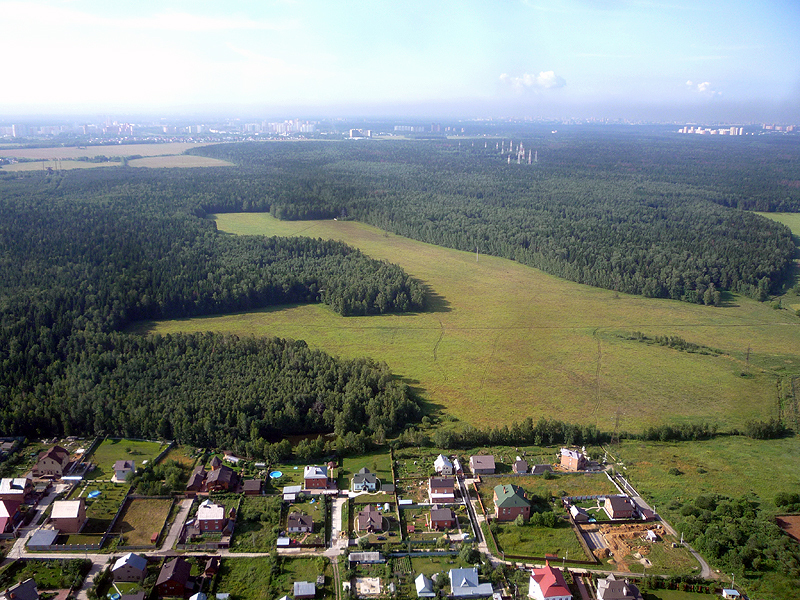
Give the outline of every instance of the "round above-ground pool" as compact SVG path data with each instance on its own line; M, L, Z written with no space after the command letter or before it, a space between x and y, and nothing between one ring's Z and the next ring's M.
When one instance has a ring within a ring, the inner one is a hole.
M281 477L284 474L280 471L273 471L269 473L269 477L273 479L277 479Z
M101 495L101 491L99 490L94 490L87 495L88 498L93 499L98 497Z

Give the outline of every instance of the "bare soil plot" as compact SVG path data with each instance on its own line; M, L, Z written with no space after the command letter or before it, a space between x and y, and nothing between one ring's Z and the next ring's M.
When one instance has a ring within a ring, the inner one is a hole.
M0 149L0 157L10 157L49 160L56 159L72 159L80 157L110 156L159 156L173 154L180 154L191 148L196 148L209 144L180 142L159 144L131 144L127 145L117 144L113 145L36 148L10 148Z
M788 534L791 537L800 542L800 514L794 515L783 515L776 518L778 526Z

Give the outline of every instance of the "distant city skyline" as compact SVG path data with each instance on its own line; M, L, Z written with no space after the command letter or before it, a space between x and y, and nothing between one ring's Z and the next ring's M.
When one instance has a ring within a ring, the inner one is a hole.
M95 114L197 114L317 116L500 117L625 119L655 121L740 122L800 122L800 45L796 33L800 20L800 4L792 0L766 0L756 3L737 0L520 0L497 2L382 2L277 0L270 2L201 3L178 0L124 4L84 0L32 0L24 2L0 1L0 50L5 58L0 89L0 116Z

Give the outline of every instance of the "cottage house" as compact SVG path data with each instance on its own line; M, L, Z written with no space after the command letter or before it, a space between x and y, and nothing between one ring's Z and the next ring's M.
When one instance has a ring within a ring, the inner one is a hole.
M242 491L247 496L256 496L262 494L262 489L263 481L260 479L248 479L243 482Z
M131 553L127 553L118 559L114 564L111 571L114 582L139 582L143 581L146 575L147 565L147 559L143 556Z
M546 473L552 473L553 471L552 465L548 464L540 464L531 466L531 475L543 475Z
M374 509L372 505L367 505L364 510L360 511L357 515L356 521L357 531L376 532L385 531L384 523L384 519L382 515L378 510Z
M452 476L454 473L454 467L452 462L448 458L441 454L439 454L434 462L434 468L435 472L439 475L448 476Z
M70 455L68 451L62 447L58 446L54 447L40 453L36 464L32 470L33 477L41 477L58 478L62 477L67 470L70 460Z
M298 581L293 583L293 595L295 600L311 599L315 598L316 592L315 582Z
M527 474L528 472L529 466L526 460L517 457L512 467L512 471L516 474Z
M541 568L534 568L529 580L529 590L528 595L535 600L572 600L572 595L560 570L552 567L547 562L545 567Z
M524 520L528 520L531 512L531 505L525 497L524 491L518 486L511 484L499 485L494 487L495 519L501 521L514 521L521 514Z
M609 496L605 498L604 509L605 511L611 519L629 519L634 518L636 511L636 506L632 499L626 496L619 495L615 496Z
M27 497L33 490L33 483L30 477L22 478L6 478L0 479L0 500L6 500L17 501L22 504L25 503Z
M354 491L375 491L377 487L377 476L369 471L365 466L357 472L353 477L352 482L352 487Z
M210 467L212 471L214 471L218 469L222 466L222 461L217 455L213 456L210 462Z
M135 472L135 462L132 460L119 460L115 462L113 469L115 473L113 478L118 482L125 482L128 476Z
M207 476L205 485L209 492L226 491L235 491L238 485L238 477L234 471L229 467L222 465L213 470Z
M606 578L598 579L597 584L597 600L642 600L642 595L639 590L638 587L626 580L619 580L613 574L609 574Z
M22 518L19 509L21 505L21 502L14 500L0 500L0 533L12 533L16 523Z
M209 532L222 532L228 522L225 516L225 507L217 504L207 499L201 503L198 509L196 517L198 528L202 533Z
M575 505L571 505L569 509L570 514L573 520L577 523L582 523L589 522L590 518L591 518L587 511L584 509Z
M216 575L219 571L220 565L220 561L219 557L215 556L208 559L205 565L203 574L206 578L210 578Z
M291 533L309 533L313 531L313 518L309 515L302 514L297 512L293 512L288 515L287 526L287 531Z
M455 480L451 477L431 477L429 480L429 495L431 503L450 503L455 502Z
M33 578L29 578L10 587L0 596L0 600L38 600L39 596L37 586L35 581Z
M294 485L292 486L285 486L283 489L283 501L289 503L295 502L302 493L302 486L298 485Z
M429 517L431 529L441 530L454 528L456 526L457 520L455 513L449 508L437 508L435 507L431 509Z
M304 467L304 485L305 489L313 490L314 489L327 489L328 485L328 475L326 466L316 466L310 465Z
M184 596L188 590L191 567L189 562L182 558L178 557L164 564L159 574L156 584L159 596Z
M581 471L586 469L588 465L588 460L582 451L566 448L561 448L560 464L566 471Z
M420 598L432 598L436 596L433 588L433 584L431 580L423 574L419 574L415 579L415 584L417 596Z
M197 465L192 472L189 478L186 488L186 495L189 497L194 497L196 493L201 491L207 475L207 473L202 465Z
M86 521L86 512L85 503L83 497L77 500L62 500L53 502L51 516L51 520L54 527L63 533L79 533Z
M495 473L495 461L494 456L488 455L478 455L474 456L471 456L469 461L470 469L475 475L489 475Z
M492 583L479 583L478 572L476 566L471 568L451 569L449 574L451 589L451 596L459 598L489 597L493 595Z

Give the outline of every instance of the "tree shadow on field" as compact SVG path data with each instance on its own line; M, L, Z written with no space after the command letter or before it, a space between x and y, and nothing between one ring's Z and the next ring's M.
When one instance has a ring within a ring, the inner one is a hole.
M726 308L740 307L739 303L734 302L734 296L732 292L726 291L722 291L720 295L720 302L719 307Z
M452 310L449 301L443 296L435 292L429 284L425 282L421 282L424 289L426 305L425 312L449 312Z

